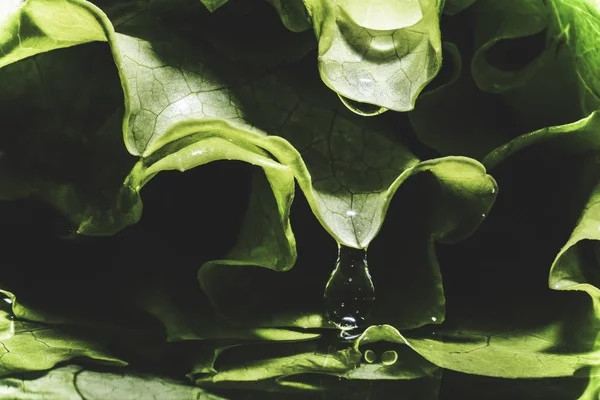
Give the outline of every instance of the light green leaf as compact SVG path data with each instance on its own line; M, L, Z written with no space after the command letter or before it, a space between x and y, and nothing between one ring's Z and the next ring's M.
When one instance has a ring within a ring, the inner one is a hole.
M120 33L109 32L108 38L125 92L126 109L123 130L128 150L141 158L122 185L128 196L117 198L117 203L140 205L137 192L154 176L162 170L185 170L219 159L241 160L261 167L265 173L255 175L252 200L238 243L224 261L217 261L202 268L200 275L203 288L210 291L202 274L210 269L252 265L282 271L291 268L295 259L295 245L289 222L289 211L294 192L294 178L298 181L313 212L335 240L350 247L366 248L379 231L394 193L411 175L427 171L436 178L430 188L434 197L442 200L433 204L430 216L411 226L419 226L417 253L407 252L417 268L423 266L422 280L431 275L432 288L422 303L423 314L412 308L409 320L404 310L391 317L395 325L405 328L443 319L443 298L439 273L433 250L433 241L455 241L467 235L481 222L494 200L496 189L495 182L476 161L458 156L421 162L402 145L386 119L369 119L369 123L344 109L330 92L321 87L315 76L303 73L304 63L268 71L258 68L241 69L202 42L189 39L202 19L189 18L193 23L182 23L177 15L194 15L202 9L198 6L189 8L153 9L133 17L119 26ZM123 225L117 217L119 208L109 208L109 219L104 208L83 221L78 231L95 234L109 229L99 221L113 222L113 230ZM379 316L386 323L390 315L388 310ZM294 321L302 321L303 316L295 314ZM308 314L312 324L314 315Z
M458 48L452 43L444 43L444 49L449 54L445 56L444 68L451 69L450 80L439 87L424 93L418 99L416 108L408 114L413 128L421 141L434 149L443 155L463 155L479 159L483 158L487 153L505 142L503 127L498 116L498 107L490 96L478 90L471 77L469 70L464 68L462 58Z
M105 29L106 17L99 9L87 1L75 0L56 1L46 0L5 0L0 6L0 68L4 66L34 55L52 50L73 46L93 41L106 41L106 33Z
M420 163L419 167L424 171L401 185L382 229L383 241L375 240L370 244L367 257L376 292L376 300L370 322L391 324L398 328L406 329L443 321L445 310L445 303L438 263L433 243L457 241L470 233L487 214L496 195L495 183L482 177L483 170L474 168L471 160L462 158L446 158ZM244 266L204 265L199 274L201 284L216 309L231 321L250 326L332 327L324 316L322 310L323 288L335 263L334 243L325 236L314 240L323 243L322 247L306 247L295 268L285 274ZM305 220L311 217L300 208L292 212L305 227L310 225ZM395 305L410 303L411 307L399 307ZM311 230L311 239L318 227Z
M585 390L577 400L594 400L600 396L600 367L593 367L590 372L590 376L588 385Z
M423 93L417 102L417 106L409 115L413 127L420 140L444 155L464 155L480 160L493 150L520 135L542 128L569 123L588 115L580 105L581 95L577 77L573 69L571 53L562 47L550 58L546 58L535 67L535 73L521 81L521 74L507 80L507 87L500 93L486 93L477 87L469 68L463 68L464 64L469 62L470 54L460 54L457 47L451 43L445 43L445 49L451 57L445 56L446 60L453 59L454 65L446 63L443 68L450 68L451 77L449 81L433 90ZM445 37L449 40L460 39L460 35L465 33L462 26L471 24L470 19L460 21L460 30L448 32ZM503 57L509 59L512 52L508 50Z
M411 111L417 97L426 84L437 74L441 64L441 43L439 25L439 2L435 0L415 0L400 2L390 2L378 0L361 1L349 0L338 2L327 0L310 0L305 2L308 12L312 19L313 27L319 42L319 70L324 83L337 93L347 106L353 111L363 115L373 115L388 109L399 111ZM362 105L355 102L369 103Z
M598 257L600 248L598 241L600 237L600 169L597 156L589 159L585 166L586 178L582 185L589 193L588 199L570 238L557 255L550 272L549 286L556 290L570 290L583 291L590 295L593 301L596 318L600 318L600 280L598 275L599 261Z
M166 399L187 399L226 400L226 398L211 394L200 389L170 378L130 372L112 372L88 370L80 365L67 365L52 370L41 376L22 375L0 379L0 395L6 398L18 400L31 400L54 399L74 400L137 399L147 398Z
M551 147L558 149L568 154L582 154L599 151L600 147L600 138L598 138L598 132L600 128L600 113L595 112L586 117L573 123L545 128L520 136L505 144L495 149L491 152L483 159L483 163L487 168L492 169L515 154L529 147L540 144L546 144Z
M386 376L392 379L415 379L427 376L433 376L440 371L437 366L420 357L409 350L408 343L403 335L396 329L389 325L369 326L355 341L353 347L355 351L360 353L364 357L366 348L375 343L387 342L397 344L402 346L389 346L396 348L384 350L380 345L379 354L374 354L378 358L376 363L361 363L361 370L358 374L356 370L350 372L348 377L353 378L356 373L356 379L364 379L371 374L373 379L381 379ZM389 363L384 363L384 356L386 352L390 353L392 352L396 353L397 357L396 361Z
M30 196L47 201L68 218L75 230L89 226L87 233L112 233L138 220L141 213L141 204L136 193L121 184L136 160L123 148L120 130L123 114L121 88L108 46L103 43L92 43L37 55L0 68L0 115L9 126L20 126L18 135L11 130L3 130L0 163L0 199L9 200ZM106 168L106 160L111 160L110 168Z
M228 2L230 0L200 0L203 5L211 12L213 12Z
M373 239L381 224L388 200L397 187L411 174L429 169L428 164L412 169L418 161L406 148L393 139L388 126L372 123L368 125L350 114L339 110L336 102L316 86L304 83L315 79L292 68L258 78L263 72L249 70L239 71L235 65L219 59L202 46L191 42L166 22L160 27L148 13L119 28L136 36L117 34L115 46L118 51L117 64L123 72L128 108L125 120L125 140L131 153L143 155L146 165L156 160L155 152L162 156L174 151L166 143L179 141L172 146L186 147L187 158L158 164L144 172L149 177L162 168L183 168L187 165L199 165L201 145L194 142L216 130L239 146L247 146L253 152L264 149L294 174L317 216L327 230L341 243L354 247L364 247ZM132 180L145 183L146 178L139 177ZM164 37L170 37L169 46L165 47ZM172 42L181 44L173 49ZM280 201L280 213L285 208Z
M476 51L472 60L472 73L475 81L480 89L492 93L499 93L523 84L534 75L539 67L553 60L555 49L551 46L547 46L540 55L524 67L518 66L516 70L512 67L510 58L501 60L508 68L493 65L489 59L489 51L495 46L501 45L503 40L517 39L539 34L548 27L548 10L546 4L541 0L510 0L506 1L482 0L473 5L474 21L474 38Z
M248 400L257 397L267 400L277 400L283 397L295 400L327 400L350 399L383 399L400 394L404 397L426 400L436 400L440 397L441 381L439 376L405 380L366 380L348 379L332 375L312 373L300 374L251 382L241 381L227 381L214 384L205 382L200 383L209 391L231 400Z
M570 346L560 343L558 336L561 324L553 324L530 331L508 328L496 331L471 329L467 328L446 331L440 330L426 337L412 337L408 331L406 335L409 345L429 361L441 367L465 373L508 378L533 378L571 376L579 369L600 364L600 354L596 351L586 351L585 347Z
M281 221L280 237L277 241L265 240L287 250L290 256L274 256L271 250L265 252L278 261L278 269L289 268L289 261L293 259L293 249L286 213L292 198L292 174L297 178L315 213L328 231L341 243L354 247L365 247L379 230L388 202L396 188L411 174L428 169L427 164L413 169L418 160L392 137L392 133L386 125L368 124L337 109L337 102L323 95L322 90L304 84L300 87L295 81L314 78L301 75L295 69L268 74L259 69L240 71L236 65L213 54L203 44L190 41L183 28L193 30L193 26L172 25L171 18L154 18L162 9L152 9L123 23L119 29L130 34L113 34L111 26L105 25L126 96L126 111L123 125L126 145L131 153L143 157L125 183L116 204L126 204L131 209L139 208L136 193L152 175L163 169L187 169L221 157L250 161L268 169L267 175L277 203L275 220ZM79 232L96 233L111 230L97 220L111 220L104 212L87 219L80 228ZM192 14L199 9L182 7L168 12ZM198 142L214 134L218 135L202 145ZM139 210L132 213L133 218L139 217ZM219 153L209 154L215 147ZM266 136L275 133L282 137ZM272 161L267 153L279 161Z
M74 336L58 328L43 324L15 319L10 305L17 301L12 293L0 290L0 294L3 303L0 310L0 377L24 371L38 371L52 368L58 363L81 357L86 357L101 363L122 366L128 363L114 357L99 343L79 337Z
M546 154L552 161L541 159L536 162L556 163L565 170L569 167L568 162L578 162L576 170L583 172L572 176L579 181L576 191L572 193L572 204L585 206L576 228L568 242L558 254L550 271L549 285L552 289L565 290L582 290L588 293L593 301L588 310L582 302L567 309L568 316L558 309L547 308L551 319L543 316L541 311L529 316L525 326L522 321L504 321L491 310L486 310L485 315L471 312L472 321L447 319L448 327L418 332L405 332L409 345L430 361L441 367L465 373L512 378L530 378L571 376L590 367L597 367L600 361L597 344L593 339L597 333L598 297L598 283L595 277L597 266L594 250L598 221L594 207L598 177L597 154L600 143L598 139L598 113L593 113L588 117L573 123L541 129L519 137L496 149L483 159L484 165L491 170L508 165L515 154L529 148L536 148L539 154ZM539 308L531 297L528 308L534 310ZM563 219L571 210L563 210ZM570 334L562 331L570 329L575 331ZM573 301L574 297L566 297L565 301ZM518 219L519 209L515 211ZM487 264L481 259L482 266Z
M277 377L281 379L294 375L313 373L333 375L349 379L359 379L378 380L382 379L399 380L415 379L434 376L439 372L437 367L413 352L406 344L399 332L390 326L369 327L355 342L353 347L337 349L331 345L327 351L320 350L316 342L309 342L291 345L259 345L230 348L221 353L215 364L216 374L200 377L195 383L201 386L211 383L258 381ZM388 365L381 362L371 363L362 362L363 348L377 342L383 345L382 349L399 353L397 361Z
M550 2L558 28L569 46L574 57L575 66L579 76L591 98L585 100L584 105L588 112L598 109L600 100L600 79L597 72L600 64L600 57L598 51L598 42L593 39L600 34L600 7L597 1L591 0L552 0Z

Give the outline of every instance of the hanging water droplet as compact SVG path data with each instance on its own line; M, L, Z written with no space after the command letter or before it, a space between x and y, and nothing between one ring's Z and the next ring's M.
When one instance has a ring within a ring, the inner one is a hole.
M342 330L354 329L363 324L371 310L372 304L375 299L375 290L368 270L366 250L339 245L338 258L333 272L326 286L324 295L327 313L330 321Z

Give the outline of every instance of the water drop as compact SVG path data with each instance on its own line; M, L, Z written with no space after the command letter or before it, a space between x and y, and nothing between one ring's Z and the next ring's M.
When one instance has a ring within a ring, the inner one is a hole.
M376 356L375 352L369 349L364 352L364 358L366 362L370 364L375 362L376 360Z
M366 250L339 245L338 258L333 272L326 286L324 296L328 319L340 329L344 330L353 329L363 325L371 310L372 304L375 299L375 290L368 270Z
M398 359L398 355L396 351L392 350L388 350L390 351L386 351L381 354L381 361L383 364L388 366L396 363Z
M434 322L438 321L437 320L437 318L435 317L431 317L431 320Z

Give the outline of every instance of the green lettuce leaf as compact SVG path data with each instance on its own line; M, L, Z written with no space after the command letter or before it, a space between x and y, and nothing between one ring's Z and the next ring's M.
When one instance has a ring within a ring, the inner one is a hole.
M198 1L113 4L104 1L111 22L92 6L87 7L105 37L80 36L81 43L102 40L62 50L54 41L32 58L17 52L2 69L2 115L8 126L23 126L19 132L4 131L0 159L1 198L41 197L62 212L80 234L112 234L141 219L141 189L170 171L185 171L195 196L216 196L190 170L222 159L252 165L249 204L235 245L216 260L206 263L210 245L200 239L199 231L208 231L209 222L189 223L189 264L202 267L198 275L210 315L199 319L193 302L182 312L180 303L150 289L137 298L138 306L162 323L168 344L134 354L143 359L156 350L155 366L178 345L193 349L189 376L199 385L243 387L258 378L260 388L323 390L335 386L320 375L327 374L353 379L403 379L428 383L439 366L467 373L513 378L579 375L598 362L594 308L600 299L595 274L596 175L595 168L597 114L567 125L558 125L586 116L578 85L572 86L571 53L553 42L534 63L511 75L500 91L492 86L505 79L494 74L491 60L507 38L534 33L505 32L509 25L494 25L489 10L499 6L483 0L452 18L480 18L477 48L446 45L455 69L449 82L419 96L411 119L419 138L443 154L467 155L484 161L463 157L419 158L419 145L408 149L406 132L399 132L397 114L364 119L347 110L311 71L309 48L301 38L286 51L278 44L264 60L251 60L250 42L277 32L275 13L265 14L264 32L248 32L240 43L231 43ZM323 314L323 288L335 259L335 244L368 250L378 299L370 323L392 326L369 328L352 349L328 348L332 329L303 331L297 328L332 328ZM440 65L437 3L414 2L414 13L388 13L390 24L400 18L407 25L389 26L382 38L408 35L423 24L418 44L430 52L415 61L427 77L405 103L410 105ZM331 31L331 46L352 46L340 38L347 28L361 47L373 26L363 4L312 2L312 15L321 43ZM142 238L135 244L123 241L124 264L143 265L154 256L166 265L184 265L175 248ZM571 194L564 177L582 184L573 197L579 205L553 208L552 221L512 206L527 197L542 210ZM547 156L571 152L558 168L545 171L532 153L531 164L514 162L518 152L533 143ZM299 3L272 2L288 28L303 30ZM491 209L498 187L485 169L497 168L508 193L499 208ZM550 283L563 293L547 290L546 273L528 281L529 269L546 271L564 243L551 271ZM464 244L449 246L473 233L485 218L495 213L493 220ZM314 226L297 236L301 250L296 264L296 230L311 220ZM474 323L463 315L476 303L481 317ZM32 318L62 324L31 309L21 311ZM189 213L218 214L229 209L207 210L191 206ZM538 3L528 1L525 15L537 17ZM504 311L525 304L515 322ZM348 105L366 109L348 99L389 107L343 94ZM479 297L472 296L459 307L461 294L480 289ZM234 2L213 15L235 15ZM556 182L545 178L540 181L530 170L556 176ZM294 196L304 202L305 211L293 207ZM577 225L568 226L572 213L581 217ZM498 241L494 251L487 252L486 241ZM560 196L539 189L561 187ZM592 295L568 296L572 288ZM520 297L512 303L506 298L515 291ZM502 19L512 18L511 10L503 9ZM489 282L501 284L503 291L494 291ZM553 113L558 100L569 103ZM391 57L390 65L407 57ZM560 80L549 90L548 80ZM591 88L593 78L581 78ZM507 125L496 126L507 115ZM494 232L507 232L496 240ZM498 104L506 114L495 113Z
M228 0L201 0L201 3L211 12L213 12L228 2Z
M597 181L598 115L594 113L588 117L574 123L542 129L519 137L491 152L483 161L512 197L499 197L496 206L486 224L475 236L473 246L484 246L486 234L512 231L517 245L526 246L531 256L507 254L506 260L497 256L495 261L479 257L476 267L492 271L497 268L497 274L482 273L479 282L488 282L486 276L497 276L497 288L512 287L511 300L499 290L484 289L480 311L449 311L445 324L439 328L405 333L408 343L427 359L439 366L466 373L513 378L584 375L591 367L594 374L599 362L597 339L598 327L598 283L596 278L597 262L594 249L598 224L594 206ZM459 294L453 291L451 281L446 280L448 310L458 301L469 302L464 292ZM550 187L548 181L565 191L545 199ZM586 292L589 297L579 295L567 296L569 290ZM526 309L514 309L511 317L509 309L520 304L528 304ZM491 254L499 254L492 248L484 248ZM591 384L589 391L594 394L595 387ZM462 284L463 291L470 285ZM451 262L442 256L441 261ZM549 228L550 234L542 233ZM520 266L514 269L509 264Z
M371 323L387 323L399 328L406 329L443 321L445 302L438 262L433 243L456 241L469 234L489 210L489 203L495 196L495 188L481 187L482 192L462 191L466 180L478 186L477 171L471 180L464 174L452 189L450 177L462 170L462 159L454 159L454 164L449 161L429 164L438 168L448 167L448 174L442 187L439 182L440 177L427 173L419 174L402 185L392 202L378 240L374 240L367 252L368 261L376 292L376 298ZM332 327L323 314L323 289L336 259L334 243L314 222L310 222L311 211L309 205L297 199L292 209L292 224L301 230L296 231L299 255L296 266L285 274L279 274L259 268L244 266L204 265L199 274L202 286L215 308L229 320L248 326ZM412 307L396 307L397 305L413 302Z
M31 56L48 51L72 46L93 41L105 41L106 33L104 29L105 17L100 10L87 1L71 0L60 2L44 0L23 1L17 0L10 0L3 3L0 13L0 67L7 65Z
M600 82L598 78L597 69L600 64L600 59L596 51L597 43L592 38L598 34L600 27L600 8L597 2L589 0L554 0L550 2L558 28L567 44L572 50L576 70L589 96L584 97L582 101L584 109L590 112L598 109L600 98Z
M472 61L471 69L474 80L479 88L484 91L494 93L503 92L513 87L521 85L533 76L539 68L553 58L555 50L550 46L546 47L542 53L524 66L517 64L513 66L510 59L505 56L497 60L500 65L493 65L491 51L494 46L502 46L503 42L528 37L543 33L549 24L548 17L549 12L545 3L540 0L514 1L504 1L482 0L473 5L472 11L476 17L474 21L474 44L476 49Z
M508 29L509 24L500 26L501 21L512 20L508 17L494 20L500 13L494 11L496 7L503 8L505 3L477 2L470 11L450 18L444 24L446 60L453 60L444 64L441 75L449 77L442 84L420 95L416 109L409 113L412 125L419 139L443 155L466 155L480 160L496 148L519 136L538 129L569 123L590 115L581 100L588 97L582 88L573 65L573 53L570 47L560 45L558 32L553 21L548 20L548 11L537 2L526 3L522 17L542 21L546 27L541 33L514 39L503 39L502 29ZM467 45L468 26L480 26L480 39L474 47ZM523 30L535 25L522 22L517 25ZM503 10L507 13L522 9L516 6Z
M271 345L263 348L256 346L226 350L216 359L218 373L200 378L196 383L201 385L205 382L219 383L225 381L255 381L276 377L285 378L291 375L313 373L330 374L351 379L414 379L435 375L439 369L434 365L429 363L409 349L400 333L389 325L368 327L357 339L352 347L339 349L332 346L325 351L319 349L316 342L308 342L291 346L283 345L278 349ZM389 352L399 352L400 356L388 363L362 361L365 346L378 342L386 342L384 348ZM270 358L265 358L262 352L268 354Z
M417 97L426 84L434 78L441 66L441 43L439 27L439 2L435 0L414 0L398 3L382 1L360 1L350 0L339 2L324 0L305 1L319 44L319 70L324 83L339 95L343 102L353 111L362 115L375 115L389 109L397 111L407 111L413 109Z
M240 73L234 64L220 59L201 43L189 41L189 31L194 27L179 24L176 29L170 24L174 17L198 9L191 7L159 8L133 18L119 27L124 34L108 34L125 93L126 107L123 125L126 145L130 153L143 157L127 179L117 201L118 205L127 204L131 212L129 221L139 217L139 204L134 195L157 171L168 169L184 170L220 158L239 159L265 167L277 203L276 220L280 221L280 239L273 241L288 248L278 269L290 268L288 260L293 260L293 245L286 215L291 199L292 173L299 182L315 213L329 232L341 243L354 247L364 247L373 239L381 224L388 200L405 178L422 170L436 171L431 164L416 165L417 160L405 147L389 138L393 135L385 125L368 127L363 122L337 109L335 103L318 88L301 88L288 81L306 78L293 69L269 74L259 69L248 69ZM105 211L87 218L79 227L79 233L115 232L123 223L105 216ZM361 151L362 146L374 146L373 151L390 148L389 161L381 165L382 158L371 151ZM153 15L163 12L162 25L156 25ZM199 141L216 134L214 138L202 145ZM482 175L482 185L489 185L488 178ZM209 155L216 145L221 153ZM174 49L171 42L179 42L181 47ZM115 223L114 227L106 226L104 220ZM269 154L280 162L269 162ZM313 130L312 137L305 133L306 129ZM281 136L266 136L270 132ZM166 47L165 37L171 38ZM370 141L362 141L369 134Z
M595 256L596 241L600 238L598 234L597 185L599 179L596 154L600 148L600 139L598 135L600 123L600 116L597 111L588 117L574 123L536 131L520 137L490 153L484 162L490 167L499 164L518 152L522 151L530 146L551 146L555 148L559 148L561 153L575 154L585 160L581 177L579 189L573 196L583 197L581 202L584 206L576 225L570 238L557 255L550 272L549 284L551 288L558 290L580 290L589 294L593 300L596 315L600 317L600 283L595 276L598 265ZM584 158L586 154L592 153L590 157Z
M94 221L97 233L110 233L139 219L141 207L136 194L121 184L135 161L123 148L120 127L123 114L121 89L108 46L101 42L41 54L9 65L0 70L1 79L0 92L1 115L10 126L19 127L18 134L9 130L2 131L2 155L0 159L0 199L10 200L29 196L45 200L67 217L75 230ZM111 160L110 168L106 168L106 160Z
M44 324L15 320L11 307L16 299L12 293L1 290L3 304L0 313L0 377L24 371L52 369L56 364L76 358L88 358L101 363L118 366L125 366L126 362L112 356L102 344L92 340L82 338L81 335L74 335L55 327Z
M559 338L560 324L545 326L530 332L507 328L503 330L491 331L471 330L467 328L446 331L440 330L427 337L412 337L408 332L406 336L409 344L420 354L431 362L439 366L464 373L507 378L534 378L572 376L581 370L600 363L600 352L588 350L590 346L575 346L567 347Z
M211 394L200 389L170 378L138 373L115 371L95 371L79 365L67 365L52 370L41 376L22 375L0 379L0 393L7 398L18 400L23 399L29 399L33 400L55 398L79 400L85 400L115 398L130 398L133 392L135 396L176 399L199 398L210 400L223 400L227 398Z

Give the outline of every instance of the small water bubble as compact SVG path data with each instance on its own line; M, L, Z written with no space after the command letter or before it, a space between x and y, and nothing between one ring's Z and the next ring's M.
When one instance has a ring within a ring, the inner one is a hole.
M341 303L341 307L345 307L345 304L343 303Z
M376 360L376 356L375 352L369 349L364 352L364 358L366 362L370 364L375 362Z
M437 318L435 317L431 317L431 320L434 322L438 321L437 320Z
M349 277L348 282L352 282L352 278L350 278Z
M398 359L398 355L396 351L393 350L389 350L384 352L381 354L381 362L385 365L389 366L394 364L396 363Z

